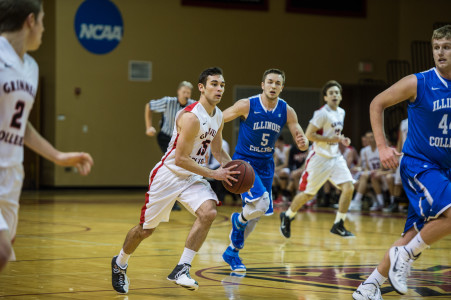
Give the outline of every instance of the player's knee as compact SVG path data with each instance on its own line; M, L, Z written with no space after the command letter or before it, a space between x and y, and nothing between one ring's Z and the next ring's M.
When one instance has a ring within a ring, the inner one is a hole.
M270 203L269 195L266 192L256 203L256 214L258 214L258 218L259 217L265 214L268 209L269 209Z
M352 182L347 182L343 184L342 189L343 193L353 193L354 191L354 186Z
M200 220L204 222L209 222L209 223L213 222L217 215L217 211L215 208L212 208L205 210L200 213L199 216Z

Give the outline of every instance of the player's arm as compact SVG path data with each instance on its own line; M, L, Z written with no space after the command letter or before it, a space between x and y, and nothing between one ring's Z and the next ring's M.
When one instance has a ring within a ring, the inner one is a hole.
M223 168L221 167L215 170L210 169L202 166L197 163L190 157L196 137L200 127L199 119L193 113L187 112L183 112L176 121L178 132L179 133L175 155L175 164L189 171L205 177L228 181L232 180L235 181L237 180L230 175L240 173L237 171L232 171L230 170L235 167Z
M211 150L212 154L220 164L220 165L227 164L231 159L230 155L225 150L222 146L222 140L223 140L222 136L222 132L224 125L224 121L223 121L220 128L219 129L211 144Z
M146 130L146 135L150 136L154 136L156 134L156 130L152 125L152 111L150 108L150 106L148 102L145 106L145 110L144 115Z
M53 146L36 131L30 122L27 122L27 126L25 132L24 141L25 145L35 152L58 165L63 166L72 166L76 167L81 175L87 175L90 171L93 164L93 160L90 154L82 152L62 152L53 147Z
M398 165L398 156L402 155L394 149L388 146L386 142L386 138L384 130L384 110L389 107L406 100L414 101L416 97L417 81L416 75L410 75L405 77L375 97L370 104L370 115L371 125L379 152L381 163L386 168L396 168Z
M287 125L294 140L298 148L302 151L306 151L309 147L309 143L307 138L302 128L299 124L297 115L293 108L288 105L287 106Z
M242 99L235 102L235 104L228 108L223 112L224 122L229 122L239 117L246 119L249 113L249 109L250 105L249 99Z

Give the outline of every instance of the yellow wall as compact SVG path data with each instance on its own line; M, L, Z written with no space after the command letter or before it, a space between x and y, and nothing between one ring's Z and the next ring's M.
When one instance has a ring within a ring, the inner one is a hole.
M45 80L45 114L44 133L60 149L66 151L88 151L94 156L95 164L90 176L82 177L58 167L44 166L44 183L57 186L142 186L147 184L149 172L161 156L156 140L146 137L143 118L144 105L151 99L175 95L177 84L184 79L196 84L198 75L204 68L217 65L223 68L226 81L226 92L220 107L224 109L233 103L233 85L260 85L262 71L275 66L286 71L288 87L320 87L325 81L333 78L343 83L352 84L363 78L386 80L385 66L388 59L410 59L410 41L415 40L429 40L434 22L447 20L447 14L451 9L451 0L368 0L366 18L349 18L285 13L285 1L269 0L269 11L228 10L187 6L181 6L181 0L113 0L121 12L124 24L124 36L118 47L107 55L95 55L84 49L76 38L74 30L74 17L81 0L45 0L46 20L45 47L35 53ZM153 80L149 82L128 82L128 64L130 60L152 61L153 65ZM374 73L367 75L359 74L357 67L361 60L374 62ZM231 140L232 126L227 124L224 133L226 139ZM74 95L74 87L81 87L81 96ZM57 115L66 115L66 121L56 121ZM88 133L81 132L84 125L88 125ZM199 93L195 90L193 97L197 100ZM52 56L54 62L44 65Z

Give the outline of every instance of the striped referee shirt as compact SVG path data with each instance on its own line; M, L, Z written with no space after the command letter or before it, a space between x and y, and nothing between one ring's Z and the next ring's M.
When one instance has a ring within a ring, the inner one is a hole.
M177 97L169 97L167 96L160 99L155 100L151 100L149 103L150 110L153 112L158 112L163 114L161 128L161 132L169 136L172 136L175 121L175 117L178 111L187 106L195 102L196 100L188 99L187 104L183 106L179 104Z

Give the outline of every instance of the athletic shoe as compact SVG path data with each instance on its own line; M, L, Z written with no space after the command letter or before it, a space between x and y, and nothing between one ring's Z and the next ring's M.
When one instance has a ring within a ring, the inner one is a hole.
M332 227L330 231L331 233L336 234L343 237L354 237L354 234L353 234L344 227L344 221L342 220L338 221L340 222L335 223Z
M383 300L380 289L376 284L370 283L364 284L366 283L362 283L353 294L352 296L354 300Z
M281 234L286 238L290 238L291 234L291 222L293 220L289 218L286 214L286 212L282 212L280 215L280 222L281 220L280 230Z
M231 216L232 228L231 232L229 236L232 243L234 247L238 249L242 249L244 246L244 231L247 225L247 223L241 223L238 218L240 214L235 212Z
M174 282L174 283L183 287L191 291L196 291L198 288L198 283L196 280L192 279L189 272L190 270L191 265L184 263L185 264L180 264L176 266L172 272L168 275L167 279L170 281Z
M388 278L392 286L397 293L402 294L406 294L408 290L407 283L407 278L410 274L410 270L412 261L409 254L404 247L393 247L389 250L390 266Z
M348 210L351 211L361 211L362 209L362 205L361 201L358 201L354 200L353 202L352 200Z
M239 272L243 272L247 271L245 266L242 262L239 256L239 252L236 250L234 250L230 245L225 251L222 256L224 261L230 265L232 271Z
M399 208L398 210L398 204L394 203L392 203L388 206L389 207L383 208L383 212L398 212Z
M126 274L127 269L128 265L123 268L120 267L116 262L118 256L114 256L111 263L112 271L112 285L115 291L122 294L127 294L129 289L129 286L130 282Z
M374 202L372 206L371 206L369 210L372 211L381 211L383 209L383 205L378 204L377 202Z

